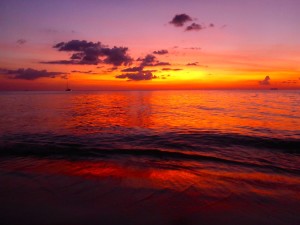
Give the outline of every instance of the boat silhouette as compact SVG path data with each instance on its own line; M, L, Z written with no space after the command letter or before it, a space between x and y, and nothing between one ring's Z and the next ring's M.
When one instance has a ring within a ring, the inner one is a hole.
M65 91L72 91L71 87L70 89L69 86L68 77L66 78L67 82L67 83Z

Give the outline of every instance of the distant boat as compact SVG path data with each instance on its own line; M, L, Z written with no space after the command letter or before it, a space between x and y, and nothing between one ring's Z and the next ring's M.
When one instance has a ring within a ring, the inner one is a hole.
M71 91L73 90L69 88L68 77L67 79L67 86L65 90L66 91Z

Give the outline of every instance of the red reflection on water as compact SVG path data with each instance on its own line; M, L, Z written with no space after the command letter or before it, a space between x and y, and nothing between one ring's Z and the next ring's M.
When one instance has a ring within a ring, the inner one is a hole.
M246 170L240 171L224 165L202 164L198 164L198 168L195 167L196 163L182 162L177 165L181 167L181 170L166 163L163 167L156 163L138 164L133 161L127 161L127 163L108 160L104 161L95 160L91 161L41 160L12 160L13 163L2 164L1 168L5 170L31 172L38 174L57 174L82 177L86 179L111 179L121 181L121 185L126 187L137 188L167 189L175 191L195 194L195 192L210 196L218 197L233 193L237 194L250 193L260 196L268 196L276 198L283 194L293 196L294 199L300 199L298 192L300 185L300 181L298 177L276 174L248 171Z

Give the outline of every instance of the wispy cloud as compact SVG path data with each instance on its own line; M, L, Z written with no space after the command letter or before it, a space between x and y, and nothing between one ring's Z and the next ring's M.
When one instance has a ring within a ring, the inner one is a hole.
M161 50L153 51L153 54L161 55L168 54L168 50L163 50L165 49Z
M187 47L183 49L196 50L202 50L202 48L200 47Z
M173 68L175 69L171 68L162 68L162 71L179 71L183 69L177 68Z
M19 39L16 41L18 45L22 45L26 43L28 41L24 39Z
M88 74L99 74L97 73L96 73L90 70L88 71L84 71L74 70L70 72L75 73Z
M194 62L192 63L188 63L185 65L190 66L198 66L199 64L199 62Z
M295 84L299 83L299 80L285 80L287 81L283 81L282 83L289 84Z

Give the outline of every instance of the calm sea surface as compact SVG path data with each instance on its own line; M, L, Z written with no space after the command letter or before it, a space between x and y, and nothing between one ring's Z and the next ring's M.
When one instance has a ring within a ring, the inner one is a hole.
M74 92L0 92L0 181L10 184L6 186L0 185L0 199L9 208L2 206L0 209L9 214L2 219L13 224L15 218L8 213L13 211L30 224L39 224L43 219L30 220L28 216L43 202L41 210L48 216L49 206L58 216L48 222L57 225L62 220L70 224L98 224L104 218L110 224L128 224L166 224L194 224L190 221L201 221L205 224L218 224L225 221L235 224L224 215L230 215L242 224L300 224L299 212L300 206L300 91L130 91L108 92ZM72 223L72 215L78 211L84 212L82 218L89 217L90 221ZM65 213L57 214L54 208L58 206L64 207ZM91 205L91 196L103 196ZM12 202L10 197L17 194L21 200ZM19 193L20 185L24 187L27 197ZM30 177L29 181L20 179L19 174ZM102 213L104 207L107 211L99 218L99 209ZM65 204L71 199L76 202L72 205ZM57 198L57 202L48 201L47 198ZM151 219L146 221L142 218L151 215ZM85 208L80 208L81 202L85 202ZM33 209L28 212L23 212L24 208ZM34 183L32 178L37 179L39 184ZM142 208L144 213L137 217ZM119 221L115 216L116 212L120 217ZM51 191L43 192L45 187ZM32 203L28 206L29 197ZM60 197L51 193L59 193ZM109 211L110 207L117 211Z

